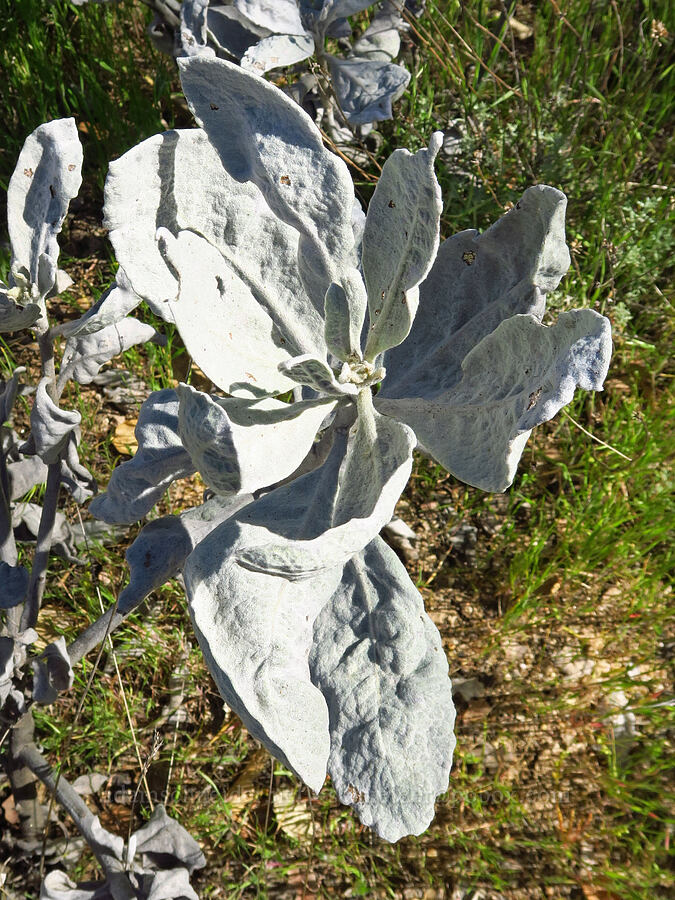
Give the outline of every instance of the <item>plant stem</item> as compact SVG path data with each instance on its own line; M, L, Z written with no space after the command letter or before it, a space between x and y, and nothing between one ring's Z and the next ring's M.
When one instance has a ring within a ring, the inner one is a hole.
M54 354L53 340L46 312L46 308L43 308L43 314L37 321L34 326L36 332L41 361L41 377L49 379L46 389L51 400L58 405L58 396L56 384L56 378Z
M7 475L6 459L0 445L0 560L12 566L17 564L18 557L12 523L12 518L9 497L9 481ZM6 611L9 626L15 631L19 630L21 615L21 604Z
M12 791L15 806L19 815L22 837L27 840L35 840L40 836L46 823L45 807L39 801L37 795L37 778L23 760L21 755L25 746L33 743L35 726L32 713L27 711L12 728L9 745L9 751L6 758L6 768Z
M41 518L37 536L36 547L31 575L25 603L21 619L21 628L36 627L40 606L46 583L46 573L56 515L61 479L61 472L60 461L49 465L46 487Z
M17 551L13 532L10 505L9 481L5 455L0 445L0 560L5 562L12 566L16 565L17 559Z
M117 858L112 849L101 842L100 836L103 832L97 818L91 811L65 778L56 774L48 762L38 750L32 741L20 750L20 759L45 785L57 801L71 817L80 833L92 850L105 874L114 900L135 900L137 895L130 882L121 860Z
M177 11L173 11L171 0L166 0L166 3L161 0L141 0L141 2L155 12L159 14L164 21L170 26L174 28L179 27L180 23L180 19Z
M372 396L372 392L370 387L366 387L357 394L356 401L359 419L358 420L368 439L372 447L377 442L377 435L375 413Z
M107 610L81 633L67 648L70 661L73 666L92 650L106 639L125 619L131 613L135 607L120 611L117 604Z

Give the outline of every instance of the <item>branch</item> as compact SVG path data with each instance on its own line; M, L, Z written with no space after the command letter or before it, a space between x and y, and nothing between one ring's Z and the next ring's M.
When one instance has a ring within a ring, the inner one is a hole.
M43 299L40 303L42 310L42 314L33 327L36 332L41 361L41 378L48 377L47 392L54 403L58 405L58 399L53 340L46 309L46 303Z
M146 598L142 597L132 604L128 604L121 608L117 602L84 630L67 648L68 655L73 666L81 660L84 656L101 643L133 612L139 607Z
M32 771L26 766L21 757L22 748L33 743L35 727L32 712L27 712L12 726L6 762L6 767L17 812L19 816L22 837L27 840L36 839L44 829L47 819L45 807L39 800L37 790L37 779Z
M170 0L141 0L141 2L155 12L159 14L162 19L171 27L176 28L180 26L180 18L178 13L179 7L173 8L177 6Z
M0 561L5 562L11 566L16 566L18 557L12 522L12 515L10 505L9 481L5 455L2 447L0 435ZM18 631L20 625L21 605L7 610L8 623Z
M5 455L0 442L0 561L6 562L12 566L16 565L17 559L17 551L13 531L10 504L9 479Z
M123 864L115 855L110 848L101 842L98 832L103 832L97 818L91 811L65 778L56 774L48 762L38 750L33 742L20 749L19 758L43 783L58 802L72 818L80 833L92 850L105 874L114 900L136 900L137 895L129 880Z
M58 498L61 481L61 470L60 461L49 465L42 512L37 536L36 547L31 575L25 603L21 619L21 630L31 627L36 627L40 606L46 583L46 576L49 554L52 544L53 531L56 517Z

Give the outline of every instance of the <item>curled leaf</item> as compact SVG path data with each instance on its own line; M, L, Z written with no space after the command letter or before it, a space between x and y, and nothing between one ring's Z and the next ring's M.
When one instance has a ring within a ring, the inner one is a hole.
M135 293L122 269L119 269L114 283L84 315L78 319L52 327L52 333L63 335L68 338L92 334L121 321L134 309L140 304L141 298Z
M76 503L81 504L94 495L97 491L97 485L93 476L80 462L77 447L76 433L72 433L61 458L61 483L71 495Z
M184 53L189 56L204 54L209 55L214 55L214 50L207 45L207 20L209 5L209 0L183 0L180 6L180 44Z
M405 24L399 10L400 0L386 0L373 17L369 26L353 45L350 56L359 59L377 60L393 62L400 50L400 31L405 29Z
M439 243L439 227L442 204L441 192L434 171L434 161L442 143L442 132L435 132L428 147L413 154L405 150L395 150L385 163L374 194L369 204L362 244L362 261L367 289L370 324L365 356L373 361L381 352L399 344L407 337L417 309L418 292L413 291L426 277L436 256Z
M40 889L39 900L111 900L112 896L104 882L89 882L77 884L70 879L61 869L53 869L46 874ZM72 0L80 6L85 0Z
M307 386L320 393L336 396L343 395L355 396L358 391L357 386L349 383L341 385L336 375L329 365L323 361L316 358L309 354L305 354L294 358L284 363L280 367L281 372L298 384Z
M293 473L308 454L321 425L336 405L330 401L309 401L286 404L270 399L255 401L231 399L220 400L181 384L177 390L180 399L179 431L184 445L207 485L219 494L251 493L282 480Z
M247 49L241 60L241 65L244 70L260 75L273 69L293 65L306 59L314 53L314 41L310 35L300 34L275 34L263 39Z
M178 398L175 390L165 389L151 394L141 407L135 431L138 450L132 459L124 462L113 470L106 492L97 497L90 503L89 510L93 515L111 524L126 524L142 518L161 497L174 480L192 475L195 470L189 455L184 448L178 434Z
M404 92L410 80L410 73L403 67L390 62L372 59L341 59L327 54L328 65L341 108L351 125L361 125L392 118L393 114L392 105Z
M161 343L163 339L153 327L131 317L127 317L88 334L78 335L68 339L59 372L59 387L63 386L69 378L81 384L89 384L99 372L102 366L121 353L135 345L149 341Z
M72 434L79 441L79 426L81 419L80 414L73 410L62 410L50 397L48 391L48 385L52 382L48 375L39 381L30 417L31 427L31 443L34 451L45 464L49 465L58 461L66 447Z
M59 692L70 689L73 683L74 674L67 651L65 636L61 636L45 648L37 659L32 661L34 674L33 697L35 702L45 704L53 703L57 698Z
M11 376L8 380L0 380L0 428L9 420L17 397L20 391L20 387L19 376L26 372L25 366L20 366L15 368Z
M297 0L233 0L232 4L239 14L251 24L259 29L264 29L281 34L303 34L304 30L298 5Z
M42 507L32 503L17 503L12 512L12 523L17 541L27 541L31 542L36 540L42 515ZM50 552L70 562L77 564L83 562L76 556L76 545L74 532L63 513L57 510L54 526L52 530L52 541Z
M174 577L181 571L188 556L200 542L215 528L253 500L252 495L241 494L231 498L216 497L208 500L202 505L185 511L177 515L166 516L147 522L126 552L125 557L130 570L130 580L119 596L118 607L121 612L134 608L148 595Z
M31 284L38 285L41 297L50 292L56 280L59 249L56 237L60 230L71 199L77 195L81 182L82 151L74 118L67 118L42 124L26 139L10 182L7 195L9 232L12 249L12 270L25 269Z
M220 252L199 235L184 230L176 239L166 232L160 232L161 247L172 267L181 276L181 289L176 302L171 305L171 312L188 350L199 367L218 387L233 394L244 394L288 391L293 383L279 372L279 365L289 359L292 344L277 328L273 319L257 300L245 281L227 266Z
M174 819L167 814L163 804L157 804L149 821L134 833L136 844L136 853L141 855L144 868L158 869L185 867L189 873L206 865L206 860L197 843L185 829Z
M0 282L0 333L5 333L17 331L31 327L37 320L41 314L40 305L28 301L25 305L17 302L11 295L10 290Z
M48 467L38 456L29 456L9 463L7 467L10 490L10 500L15 501L23 497L36 485L44 483L47 479Z
M324 303L326 343L330 351L342 360L361 357L361 333L363 328L367 306L367 296L363 280L355 268L354 270L345 273L341 284L331 283L326 291ZM361 223L356 222L356 229Z

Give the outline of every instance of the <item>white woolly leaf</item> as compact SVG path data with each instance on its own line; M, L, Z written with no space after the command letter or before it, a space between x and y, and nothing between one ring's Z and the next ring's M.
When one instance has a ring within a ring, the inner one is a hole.
M207 45L207 20L209 5L209 0L182 0L180 7L180 44L184 53L189 56L203 54L213 56L215 51Z
M400 49L400 31L406 27L401 15L396 8L394 3L386 0L373 17L369 26L366 30L353 45L350 56L354 58L387 61L392 62L398 54Z
M27 569L19 565L10 565L6 562L0 560L0 609L9 609L24 601L29 582L29 574Z
M260 188L271 210L284 222L300 232L301 271L306 279L306 269L313 273L311 292L314 300L323 306L323 298L331 281L341 282L342 272L355 264L354 243L351 222L354 193L352 181L345 163L325 149L319 131L304 111L275 86L223 60L179 59L183 88L192 112L209 136L229 174L238 181L251 181ZM321 285L320 295L316 296L316 284Z
M161 337L154 328L132 317L127 317L89 333L79 334L67 340L59 373L59 386L64 385L67 380L72 379L81 384L90 384L99 372L102 366L118 355L134 345L150 341L161 342Z
M548 420L573 399L575 389L600 390L607 372L612 346L609 320L591 310L581 309L562 313L553 327L542 326L532 315L517 315L503 321L494 332L483 339L462 361L462 379L450 391L430 396L391 400L377 397L377 408L407 423L413 428L421 445L443 466L462 480L484 490L503 491L511 484L521 455L532 428Z
M390 842L425 830L433 818L435 797L447 789L454 745L452 689L440 634L425 612L422 599L395 553L378 536L346 564L340 585L315 622L313 645L309 660L313 683L321 689L329 708L331 747L328 769L341 802L354 806L362 822Z
M356 386L352 384L340 384L334 372L327 363L310 355L306 354L287 361L280 366L280 371L294 382L307 386L318 392L335 396L346 395L354 396L357 392Z
M46 873L40 888L39 900L112 900L112 896L102 882L82 884L78 885L74 882L60 869L54 869ZM86 0L72 0L77 5L82 5Z
M43 297L51 290L56 280L59 249L56 237L60 230L71 199L77 195L81 182L82 151L74 118L51 121L41 125L26 139L10 182L7 194L8 224L12 253L12 271L22 268L27 271L30 283L38 286Z
M214 497L197 507L189 509L177 515L164 516L147 522L126 552L125 557L130 570L130 580L119 596L118 607L121 612L135 608L142 599L174 577L181 571L188 556L197 545L202 540L216 527L229 518L253 500L251 494L239 494L231 498Z
M41 312L39 304L29 302L24 305L19 303L12 297L8 288L0 282L0 333L5 333L18 331L33 325L39 317Z
M298 0L303 22L316 33L322 35L329 31L332 23L362 11L372 4L372 0L322 0L318 2L314 0Z
M304 31L298 7L297 0L233 0L232 4L242 18L258 28L279 34L303 35Z
M141 407L135 431L138 449L133 458L116 467L113 471L106 492L95 498L89 505L90 514L111 524L125 524L133 522L146 515L174 480L193 474L195 470L189 455L183 446L178 433L178 398L175 390L165 389L151 393Z
M210 5L207 16L207 29L210 43L220 51L219 56L223 54L236 59L240 59L247 49L262 38L270 35L269 29L259 28L252 23L238 12L235 7L222 5Z
M352 357L361 357L361 337L367 306L367 296L363 280L356 270L344 274L342 284L332 283L326 292L324 304L326 342L328 349L340 359L345 361Z
M54 335L62 335L68 338L85 335L92 334L121 321L141 303L142 298L135 293L124 271L120 268L117 273L116 280L111 286L87 312L78 319L55 326L51 329Z
M323 782L329 742L326 703L310 682L307 661L312 636L312 622L338 586L344 562L369 542L389 518L410 471L414 436L395 422L370 413L359 417L349 436L340 430L326 462L319 468L267 494L212 532L188 558L184 574L191 614L208 666L226 702L240 715L250 732L317 791ZM355 481L355 455L362 452L364 443L369 443L374 457L372 468Z
M91 473L80 463L78 449L79 431L73 431L65 448L61 454L61 483L71 495L76 503L81 504L94 495L97 491L97 484ZM40 480L45 480L46 476Z
M310 35L298 34L275 34L260 41L246 51L241 60L242 69L260 75L273 69L293 65L306 59L314 53L314 41Z
M19 376L26 372L25 366L17 366L14 370L10 378L6 380L0 378L0 426L4 425L11 417L12 410L20 388Z
M569 254L565 241L566 195L551 187L540 185L527 189L516 206L482 234L472 230L460 232L444 242L427 277L420 287L420 305L425 313L416 318L405 344L386 353L387 378L382 387L381 396L430 398L451 388L462 377L461 364L466 355L505 319L515 314L532 314L541 319L545 308L544 293L555 289L569 266Z
M152 869L169 869L175 867L185 867L189 873L206 865L206 860L196 841L178 822L167 814L163 804L157 804L148 822L134 833L136 841L136 853L142 855L144 867Z
M160 231L161 247L172 267L180 276L180 292L175 302L170 305L171 313L189 353L202 370L217 386L231 394L249 394L280 393L293 388L293 382L280 372L279 365L291 358L292 345L277 328L273 319L258 301L247 285L226 263L219 251L203 238L192 232L180 232L176 239L166 231ZM274 281L270 285L274 291Z
M417 309L417 292L413 291L427 275L438 250L440 217L442 210L441 192L434 173L434 160L442 144L442 133L435 132L428 147L413 154L405 150L395 150L385 163L375 191L369 205L362 242L362 261L368 296L370 325L365 356L373 361L379 353L401 343L408 334Z
M175 237L182 231L192 231L204 238L223 255L217 266L213 255L211 266L220 278L227 268L231 273L224 281L241 281L246 289L247 311L240 321L259 320L252 305L254 299L273 324L270 352L286 344L291 355L306 352L321 353L323 346L323 296L308 299L298 273L298 232L277 219L254 184L236 182L223 167L220 157L201 129L168 132L149 138L112 163L106 185L105 219L116 254L134 288L160 316L172 322L176 317L172 305L179 293L178 275L181 279L180 294L192 295L186 280L193 272L182 272L164 258L157 243L157 230L164 229ZM249 340L248 330L238 335L234 323L217 331L210 319L211 354L216 356L228 339L244 346ZM241 371L234 380L241 381L246 377ZM243 287L232 296L245 292Z
M52 400L47 391L47 387L52 379L45 375L39 382L30 416L31 430L30 442L34 447L35 452L45 464L49 465L58 461L73 433L79 441L79 426L82 416L75 410L63 410Z
M258 401L213 398L186 385L180 385L177 392L180 399L179 432L184 445L206 484L219 494L253 493L264 487L281 481L293 473L308 454L321 425L335 406L335 401L309 401L287 404L269 399Z
M341 59L327 54L328 64L334 87L340 103L340 107L349 122L353 125L361 125L392 118L393 114L392 105L404 92L410 80L410 73L403 67L386 61L362 59Z
M35 540L38 534L42 515L42 507L34 503L24 502L15 505L12 511L12 525L16 532L17 540ZM75 536L72 528L62 512L57 511L52 534L50 552L72 563L80 564L83 562L76 555Z
M45 648L37 659L31 661L34 673L33 696L35 702L45 704L53 703L58 698L58 693L70 689L73 683L74 675L67 650L65 637L61 636Z
M144 887L148 888L147 900L199 900L199 897L189 883L189 873L185 868L180 867L172 869L162 869L155 871L150 875L146 874L143 879Z
M49 467L37 456L28 456L9 463L7 467L11 501L18 500L29 492L35 485L42 484L46 481Z

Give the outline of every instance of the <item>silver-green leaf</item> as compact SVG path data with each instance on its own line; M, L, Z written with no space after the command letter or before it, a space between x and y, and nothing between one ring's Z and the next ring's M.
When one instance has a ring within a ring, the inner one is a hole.
M543 326L532 315L517 315L505 320L467 355L462 363L462 379L452 389L428 399L421 397L392 400L377 398L378 409L403 421L412 427L424 449L448 470L462 480L484 490L503 491L512 483L520 457L532 428L550 419L573 399L575 389L601 390L608 369L612 346L609 320L591 310L582 309L563 312L552 327Z
M321 689L329 708L331 745L328 769L341 802L354 806L362 822L390 842L425 830L432 821L436 796L447 788L455 740L453 733L455 715L447 663L438 631L425 612L422 599L395 553L378 536L346 564L340 585L315 622L310 664L313 683Z
M71 199L77 195L81 182L82 150L74 118L53 120L37 127L26 140L9 184L7 196L8 224L12 253L12 270L25 269L31 284L38 285L42 297L49 293L56 281L59 250L57 239Z
M319 400L287 404L271 399L256 401L214 398L187 385L179 385L179 432L185 447L206 484L219 494L252 493L283 480L295 471L310 451L322 423L330 414L336 401Z
M439 227L442 204L440 188L434 173L434 160L442 143L442 133L435 132L428 147L413 154L405 150L395 150L385 163L374 194L369 204L362 244L362 260L367 291L370 322L365 357L373 361L381 352L399 344L407 337L417 310L418 293L414 290L426 277L435 259L439 243Z

